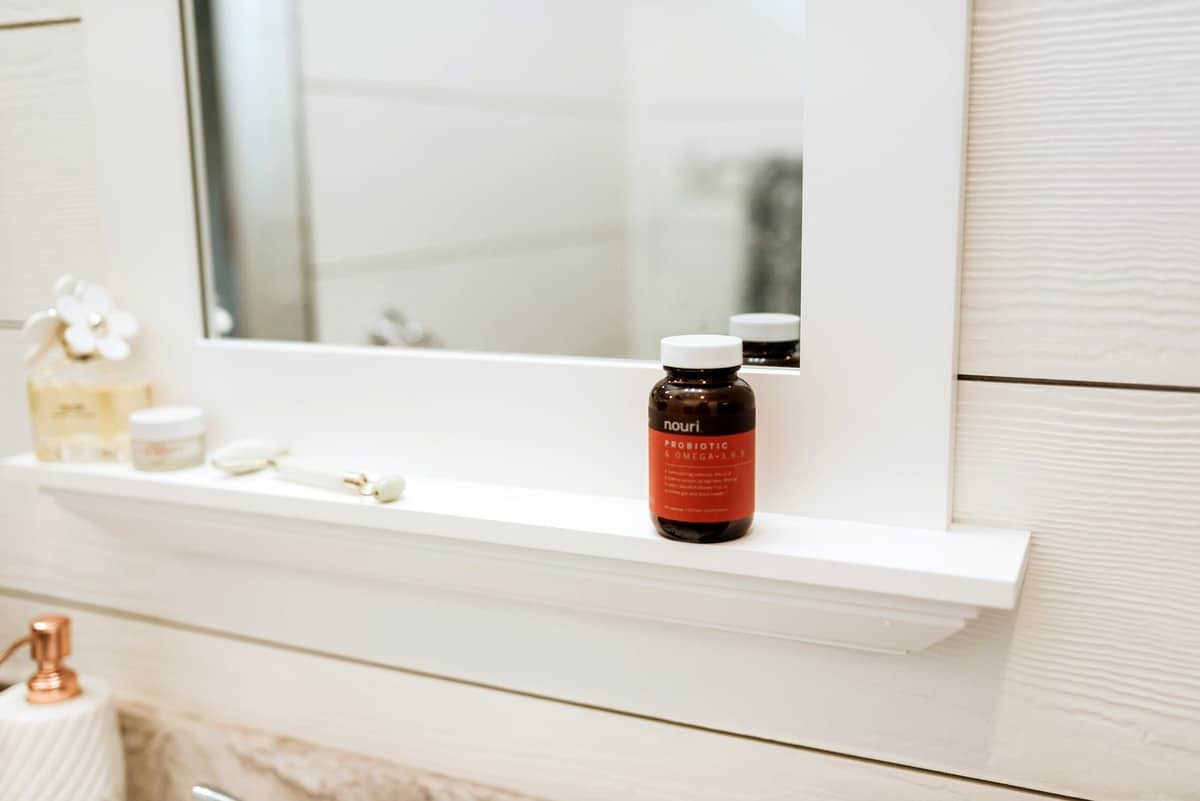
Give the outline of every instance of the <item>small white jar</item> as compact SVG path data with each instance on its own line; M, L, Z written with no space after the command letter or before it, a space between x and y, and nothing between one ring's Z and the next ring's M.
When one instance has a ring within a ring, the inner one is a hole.
M132 443L132 457L135 468L145 471L169 471L197 466L203 463L205 456L205 417L202 408L194 406L157 406L133 412L130 417L130 431Z

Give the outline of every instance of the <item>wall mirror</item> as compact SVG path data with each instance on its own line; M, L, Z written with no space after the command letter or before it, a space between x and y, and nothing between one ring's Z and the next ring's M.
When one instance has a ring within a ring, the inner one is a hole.
M659 338L676 333L725 333L735 312L800 312L806 0L194 0L188 5L190 85L209 336L493 352L656 358Z

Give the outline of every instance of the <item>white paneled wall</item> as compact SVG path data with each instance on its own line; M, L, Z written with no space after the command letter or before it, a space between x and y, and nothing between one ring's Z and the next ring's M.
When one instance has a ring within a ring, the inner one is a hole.
M1036 532L1027 585L1007 660L1008 690L994 711L997 731L1019 726L1020 737L994 743L993 760L1020 759L1050 787L1094 798L1194 798L1200 777L1200 635L1194 612L1200 598L1200 327L1200 3L1159 0L1133 2L976 0L971 73L960 354L961 374L1102 384L1088 388L961 382L954 514L958 520L1029 526ZM1136 390L1127 385L1192 387L1184 392Z
M776 745L454 683L157 624L71 609L76 625L80 668L126 679L136 696L154 703L164 696L184 696L204 715L258 729L264 728L316 743L528 793L550 801L610 801L635 797L641 801L794 801L799 798L820 801L1032 801L1043 796L1019 790ZM0 629L10 629L41 608L36 602L0 596ZM383 797L362 786L353 798L374 801ZM327 788L312 789L314 799Z
M457 0L435 4L304 0L299 12L311 230L319 339L361 344L370 319L389 306L427 327L446 347L476 350L611 354L624 352L628 293L624 253L625 173L623 3L545 0L521 4L520 14L497 0ZM574 301L589 298L583 315L546 307L548 299ZM529 337L535 320L542 330Z
M1200 6L1190 0L1027 2L976 0L972 83L969 111L969 170L962 309L961 369L963 373L1200 387L1200 72Z
M0 320L16 321L49 304L53 280L67 270L83 276L99 274L102 261L89 110L83 72L83 32L78 23L34 27L0 28ZM0 27L12 20L24 21L37 18L31 4L0 4ZM52 9L56 16L64 12L56 4Z
M962 522L1026 526L1034 531L1033 550L1022 599L1007 643L995 655L1003 684L986 713L991 736L984 749L993 773L1026 784L1097 799L1189 799L1200 784L1200 619L1195 614L1200 598L1200 394L968 382L960 382L954 517Z

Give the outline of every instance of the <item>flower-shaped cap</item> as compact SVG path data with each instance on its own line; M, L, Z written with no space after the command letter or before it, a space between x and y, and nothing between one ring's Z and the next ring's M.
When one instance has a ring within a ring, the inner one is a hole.
M23 329L26 340L31 346L26 355L27 361L31 361L51 346L56 339L60 340L67 355L76 359L86 359L96 356L115 361L123 360L131 354L128 340L138 333L138 322L132 314L115 306L111 293L101 285L89 283L66 274L57 281L54 288L55 300L53 308L35 313L26 321Z

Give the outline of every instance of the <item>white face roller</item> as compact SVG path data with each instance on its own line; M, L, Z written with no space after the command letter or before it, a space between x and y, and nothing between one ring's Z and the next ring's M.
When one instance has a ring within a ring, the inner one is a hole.
M389 503L399 499L403 494L406 487L406 481L402 476L394 475L386 475L373 480L374 496L379 501L383 503Z
M390 503L402 497L406 484L404 478L397 475L386 475L373 479L360 472L347 472L286 456L287 449L269 441L259 440L243 440L229 444L216 451L211 460L214 467L230 474L241 475L272 467L276 468L280 477L292 482L335 491L352 491L364 496L370 496L382 503Z

